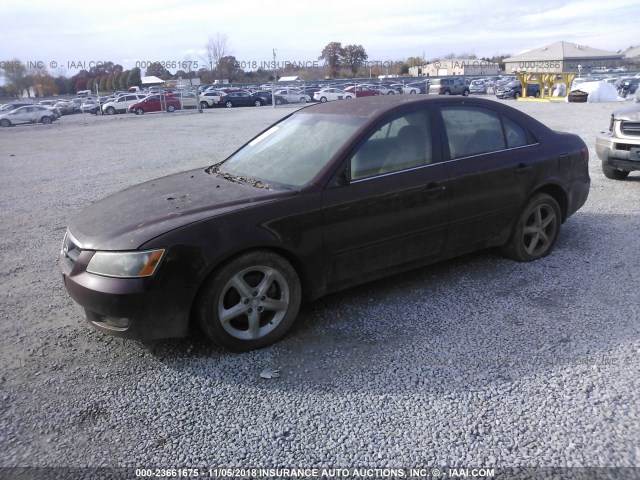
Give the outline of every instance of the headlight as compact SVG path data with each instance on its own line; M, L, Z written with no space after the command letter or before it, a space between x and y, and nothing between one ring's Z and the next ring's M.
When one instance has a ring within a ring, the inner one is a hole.
M105 276L127 278L148 277L153 275L164 254L164 249L139 252L96 252L91 259L87 267L87 272Z

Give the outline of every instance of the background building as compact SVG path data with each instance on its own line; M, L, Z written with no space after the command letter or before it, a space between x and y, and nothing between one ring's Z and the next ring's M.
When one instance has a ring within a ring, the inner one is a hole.
M560 41L553 44L510 57L504 59L505 67L505 73L510 74L517 71L559 73L563 72L590 73L593 68L608 69L621 68L623 54L619 53L596 49L568 42Z

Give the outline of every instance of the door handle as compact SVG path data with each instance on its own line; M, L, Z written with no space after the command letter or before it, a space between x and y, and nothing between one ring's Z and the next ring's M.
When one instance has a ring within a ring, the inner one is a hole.
M428 184L424 190L424 192L428 195L435 195L439 194L443 192L447 189L446 185L439 184L439 183L432 182Z
M516 175L520 175L531 172L532 171L532 167L527 165L523 163L520 163L516 169L515 168L514 172Z

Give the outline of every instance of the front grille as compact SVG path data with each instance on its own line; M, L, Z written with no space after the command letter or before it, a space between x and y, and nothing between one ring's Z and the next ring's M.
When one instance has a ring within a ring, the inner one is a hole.
M80 245L70 233L71 232L67 231L64 238L60 255L64 263L71 269L77 260L82 250Z
M640 136L640 122L622 122L621 127L621 132L625 135L636 136Z

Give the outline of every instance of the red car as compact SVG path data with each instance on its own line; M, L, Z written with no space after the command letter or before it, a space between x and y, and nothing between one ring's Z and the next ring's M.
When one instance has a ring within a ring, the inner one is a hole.
M346 88L344 91L353 94L355 88L355 94L356 98L362 97L375 96L381 95L380 91L367 86L358 85L360 86Z
M131 113L135 113L139 115L149 112L165 111L172 112L182 107L179 100L172 96L151 95L130 106L128 110Z

